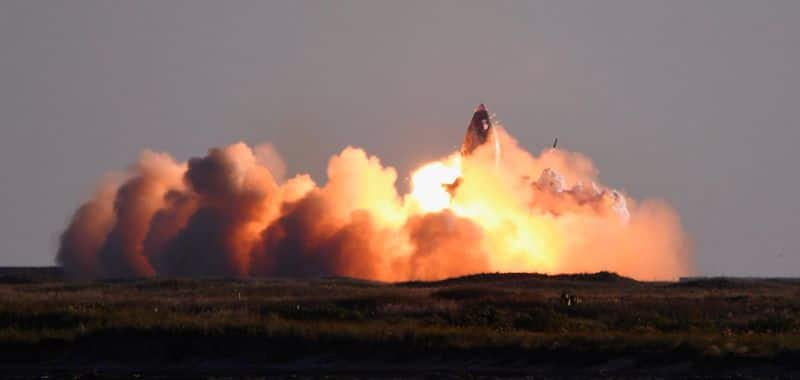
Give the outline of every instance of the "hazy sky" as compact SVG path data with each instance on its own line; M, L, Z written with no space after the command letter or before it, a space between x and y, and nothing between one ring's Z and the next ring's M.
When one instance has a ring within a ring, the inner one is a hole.
M0 265L52 265L60 231L75 208L91 195L98 179L109 170L126 168L144 147L173 153L180 160L205 153L208 148L242 140L252 143L271 141L287 161L290 172L308 171L320 182L328 157L350 144L362 147L404 173L420 162L451 152L459 145L474 104L484 101L522 145L537 153L558 135L561 147L589 155L600 170L600 181L637 197L663 197L676 208L694 241L697 269L701 274L800 275L800 169L800 70L800 1L457 1L452 2L366 1L60 1L2 0L0 12Z

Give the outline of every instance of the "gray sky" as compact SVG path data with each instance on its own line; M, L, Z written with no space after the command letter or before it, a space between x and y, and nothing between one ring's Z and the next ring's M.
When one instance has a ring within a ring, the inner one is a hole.
M698 271L703 274L800 275L800 213L797 145L800 141L800 1L676 1L420 2L184 1L59 1L3 0L0 11L0 265L52 265L58 236L74 209L91 194L102 173L131 164L143 147L170 152L180 159L204 154L208 148L242 140L252 143L272 141L293 171L309 171L321 181L327 158L349 144L363 147L404 174L418 163L452 151L460 142L473 105L485 101L523 145L536 153L558 136L562 147L589 155L599 168L601 182L640 197L663 197L677 209L694 241Z

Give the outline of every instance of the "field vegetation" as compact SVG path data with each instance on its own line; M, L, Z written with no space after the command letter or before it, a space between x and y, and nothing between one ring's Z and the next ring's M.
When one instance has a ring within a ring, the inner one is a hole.
M639 282L609 273L554 276L530 274L483 274L441 281L388 284L342 278L298 279L171 279L84 281L65 280L56 269L0 271L0 366L88 367L100 364L163 366L283 366L287 368L353 366L397 366L522 369L554 364L588 368L613 369L616 362L626 368L689 366L693 368L778 367L790 370L800 361L800 282L785 280L748 281L713 279L676 283Z

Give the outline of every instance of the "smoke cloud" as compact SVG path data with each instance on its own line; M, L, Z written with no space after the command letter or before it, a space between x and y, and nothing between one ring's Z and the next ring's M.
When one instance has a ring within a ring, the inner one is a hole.
M481 272L539 272L546 273L611 271L641 279L671 279L691 272L691 247L675 212L663 201L646 199L638 202L620 192L597 183L597 172L590 160L581 154L549 148L536 157L522 148L499 126L493 133L499 144L486 144L465 158L456 153L414 171L411 192L401 195L396 189L397 171L359 148L348 147L328 160L327 182L319 186L305 173L286 179L285 164L271 144L252 148L242 143L211 149L205 156L178 163L165 153L145 151L123 177L103 180L94 196L77 209L61 238L56 260L73 276L84 278L172 276L314 276L337 275L390 281L435 279Z

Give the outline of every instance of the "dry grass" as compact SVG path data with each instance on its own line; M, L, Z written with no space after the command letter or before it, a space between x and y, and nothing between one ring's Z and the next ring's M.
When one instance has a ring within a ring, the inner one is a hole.
M110 360L125 362L182 362L215 359L282 363L303 358L382 361L419 358L453 362L494 359L495 364L546 361L596 362L623 355L647 361L733 361L794 362L800 352L800 284L793 282L730 283L715 281L688 284L640 283L610 275L553 277L517 274L513 275L484 275L433 283L382 284L348 279L269 279L265 280L183 279L89 282L62 281L55 275L25 282L24 274L0 283L0 355L6 363ZM581 302L567 306L562 294L571 294Z

